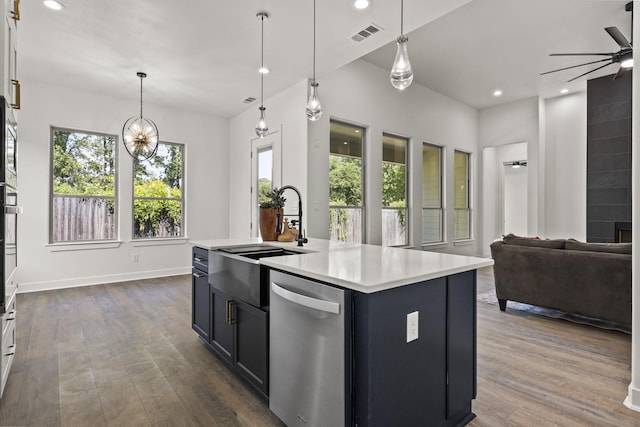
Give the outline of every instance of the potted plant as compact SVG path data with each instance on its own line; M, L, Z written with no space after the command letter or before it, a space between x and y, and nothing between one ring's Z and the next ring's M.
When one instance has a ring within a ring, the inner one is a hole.
M259 221L261 237L262 237L263 241L276 241L279 233L275 229L281 230L283 217L283 209L286 199L283 197L278 188L272 188L274 189L262 193L259 195L260 217Z

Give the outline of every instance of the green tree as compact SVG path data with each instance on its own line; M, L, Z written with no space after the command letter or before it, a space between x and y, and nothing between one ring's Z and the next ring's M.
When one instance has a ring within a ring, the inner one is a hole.
M53 190L55 194L69 194L95 196L100 195L114 195L115 189L115 151L114 147L115 139L108 136L86 134L68 131L56 130L53 137Z
M383 206L388 207L405 207L406 191L406 168L404 164L393 163L387 162L383 162L382 167L383 176L382 199Z
M273 190L273 184L271 180L267 178L260 178L258 182L258 204L262 204L268 201L268 194Z
M183 151L181 146L176 144L166 144L160 143L157 154L150 159L142 161L134 161L135 176L134 181L134 232L136 237L150 237L162 235L177 236L181 234L182 208L182 191Z
M181 200L167 200L164 198L173 198L178 199L181 197L179 189L170 189L163 180L154 179L156 180L140 181L134 188L134 223L135 233L136 237L153 236L159 235L161 227L169 231L169 235L175 235L179 233L181 227L182 213Z
M360 158L330 155L329 181L330 201L330 206L359 206L362 202L362 162Z

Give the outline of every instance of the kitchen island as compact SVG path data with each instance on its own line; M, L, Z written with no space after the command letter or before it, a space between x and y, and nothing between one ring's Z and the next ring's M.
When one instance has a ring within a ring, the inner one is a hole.
M351 245L311 239L310 243L301 248L291 243L267 242L302 254L260 258L261 268L270 268L270 307L266 308L270 323L267 386L271 410L289 425L346 425L369 426L402 425L454 426L467 424L473 417L471 402L476 393L476 269L494 263L489 259L368 245ZM196 247L211 251L221 248L259 243L259 240L218 240L193 242ZM333 301L329 295L331 290L340 290L340 296ZM291 301L303 301L300 305L292 305Z

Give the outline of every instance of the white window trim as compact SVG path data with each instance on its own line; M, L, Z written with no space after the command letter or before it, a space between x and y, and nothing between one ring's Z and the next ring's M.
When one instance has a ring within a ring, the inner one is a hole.
M82 250L107 249L119 248L123 242L119 240L106 240L104 241L84 241L62 242L45 244L45 247L51 252L73 251Z

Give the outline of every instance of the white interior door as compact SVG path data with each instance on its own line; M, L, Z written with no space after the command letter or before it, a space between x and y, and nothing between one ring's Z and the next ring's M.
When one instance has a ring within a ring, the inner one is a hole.
M504 165L504 191L503 196L504 204L503 219L504 217L503 230L503 234L511 233L522 236L527 236L527 214L528 210L527 193L527 167L519 167L515 168L510 165Z
M280 132L275 132L263 138L256 138L251 141L251 169L252 173L250 194L252 210L251 237L259 237L259 228L258 224L259 216L259 197L260 189L270 189L281 186L282 167L281 139Z

